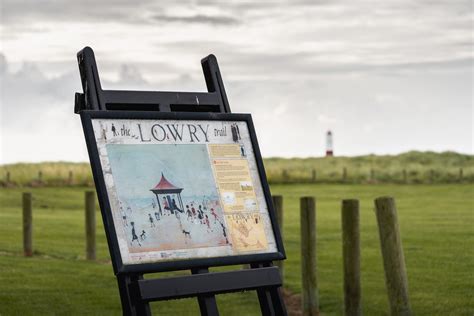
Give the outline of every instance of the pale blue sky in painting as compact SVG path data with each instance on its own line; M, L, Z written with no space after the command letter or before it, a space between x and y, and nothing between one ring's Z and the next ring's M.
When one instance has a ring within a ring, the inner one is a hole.
M106 146L116 188L120 198L131 199L137 198L154 197L150 190L160 181L162 171L169 182L184 189L181 194L183 197L202 196L216 196L217 194L206 145L124 145L112 144Z

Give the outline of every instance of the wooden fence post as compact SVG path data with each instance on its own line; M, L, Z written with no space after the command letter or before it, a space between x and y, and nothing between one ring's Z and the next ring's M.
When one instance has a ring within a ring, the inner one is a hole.
M276 196L272 196L272 199L275 211L278 224L282 239L282 241L284 236L283 231L283 201L283 197L280 195L274 195ZM283 282L284 278L284 262L285 261L281 260L275 262L278 267L279 267L282 280Z
M6 183L10 183L11 177L10 171L7 171L6 176Z
M71 185L73 184L73 172L74 171L70 170L68 176L68 184Z
M405 168L403 171L403 182L406 183L408 182L407 172Z
M408 289L408 284L406 272L405 261L401 241L395 203L394 199L390 197L380 197L375 200L376 214L378 224L385 275L386 285L391 311L391 315L411 315L411 310L409 302Z
M315 169L313 169L312 172L312 182L315 183L317 178L317 173Z
M285 183L289 182L289 177L288 173L286 169L283 169L282 172L282 177L283 181L281 182Z
M95 208L95 192L91 191L87 191L85 194L85 221L86 243L86 260L96 260L96 231Z
M28 257L33 255L33 250L32 233L33 229L32 224L32 195L29 191L22 194L23 214L23 244L24 256L28 256Z
M346 182L347 180L347 168L345 167L344 166L343 171L342 178L343 182Z
M302 197L300 200L300 214L301 236L301 256L302 278L302 304L303 316L310 316L319 315L319 300L317 276L316 238L316 214L315 199L312 197Z
M362 315L361 304L360 266L360 239L359 216L359 201L353 199L351 200L343 200L341 213L342 221L343 258L344 286L344 314L347 316L355 316Z
M41 170L39 171L38 172L38 182L41 183L42 181L43 175Z

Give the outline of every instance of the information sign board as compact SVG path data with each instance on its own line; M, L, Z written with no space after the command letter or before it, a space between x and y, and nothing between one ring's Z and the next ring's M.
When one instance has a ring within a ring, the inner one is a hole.
M246 114L172 113L82 111L81 116L109 243L116 271L171 270L188 268L203 265L210 266L282 259L284 254L272 207L269 191L251 117Z

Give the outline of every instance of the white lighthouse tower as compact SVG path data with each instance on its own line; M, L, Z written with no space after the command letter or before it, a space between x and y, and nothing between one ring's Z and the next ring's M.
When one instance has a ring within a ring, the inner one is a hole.
M326 134L326 157L329 157L334 155L333 150L333 135L331 131L329 129Z

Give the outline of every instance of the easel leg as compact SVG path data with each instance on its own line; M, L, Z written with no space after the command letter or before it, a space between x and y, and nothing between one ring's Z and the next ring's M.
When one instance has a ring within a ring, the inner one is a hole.
M281 292L279 287L268 289L258 289L257 292L261 310L262 316L286 316L287 314L286 308L282 297ZM251 268L257 268L268 267L272 266L272 262L268 263L257 263L251 264Z
M118 283L121 301L123 314L125 316L150 316L151 314L149 304L145 302L140 301L139 297L136 296L136 291L131 291L130 288L136 285L136 284L139 279L143 279L143 275L117 275L117 279Z
M260 305L262 315L265 316L274 316L275 312L272 303L272 298L268 289L257 289L257 293ZM252 263L250 268L259 268L263 267L263 264L259 263L255 264L256 263Z
M275 315L280 316L285 316L287 315L286 306L285 306L283 298L281 294L281 288L279 287L277 288L271 288L270 293L274 307Z
M218 316L219 314L215 297L215 295L199 295L198 297L198 301L200 309L201 315L204 316ZM209 273L209 272L208 268L197 268L191 270L192 274L194 274Z

